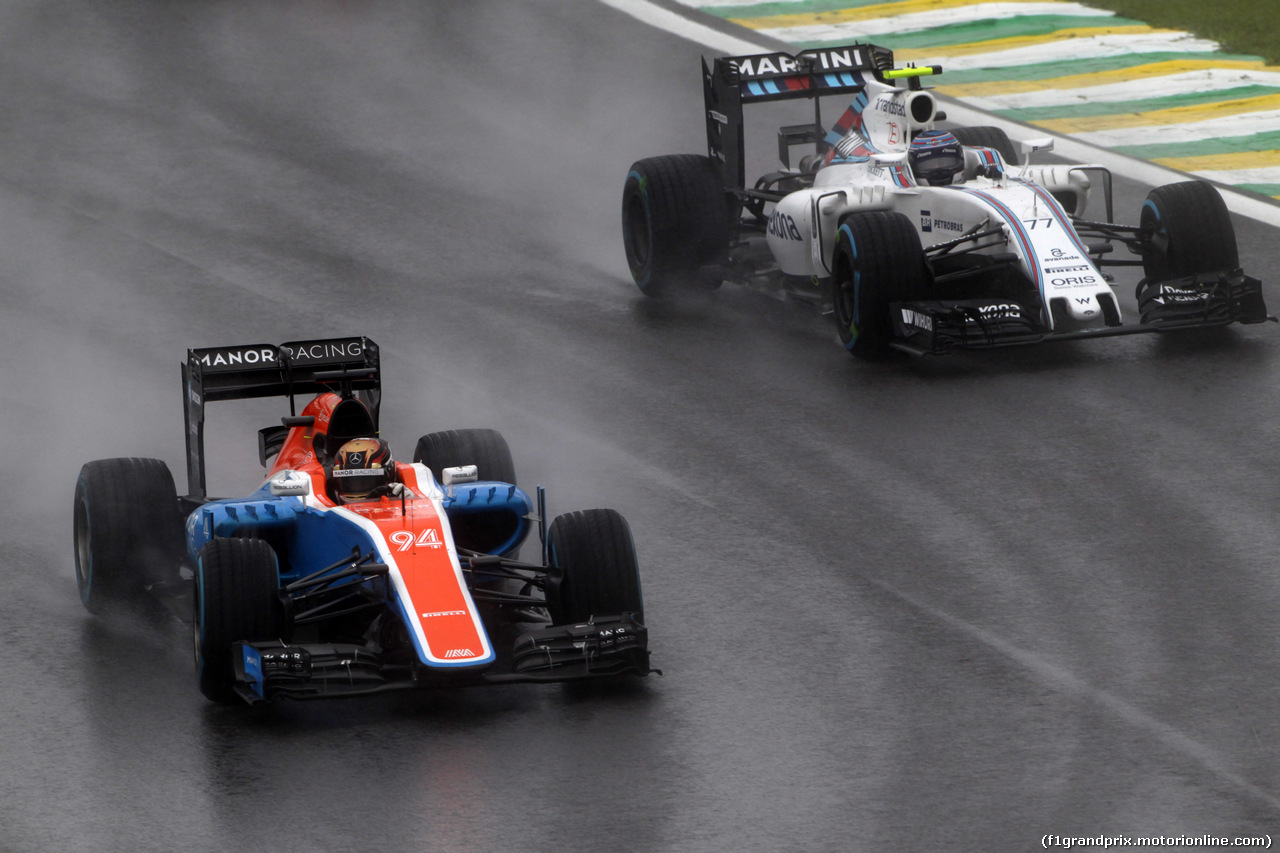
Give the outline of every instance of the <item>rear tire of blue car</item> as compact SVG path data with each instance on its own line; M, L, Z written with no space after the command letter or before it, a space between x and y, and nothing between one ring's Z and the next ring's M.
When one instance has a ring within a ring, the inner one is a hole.
M853 356L867 360L883 359L889 354L892 335L890 304L920 299L927 292L928 274L919 237L910 220L900 213L887 211L856 212L846 217L839 228L832 268L833 312L840 341Z
M668 155L641 160L633 164L625 180L622 207L622 229L627 261L635 283L647 295L656 295L682 288L714 288L721 283L722 275L716 266L726 259L735 207L726 194L716 165L709 157L697 155Z
M585 622L591 617L632 612L643 623L643 603L638 566L631 530L624 518L613 509L594 509L565 514L556 518L548 530L547 544L550 567L546 592L547 605L553 624L561 625Z
M1237 243L1229 211L1216 188L1202 181L1187 181L1156 187L1150 191L1141 211L1140 232L1144 273L1149 282L1164 281L1202 273L1233 270L1239 267Z
M270 545L258 539L222 538L212 540L202 548L197 558L194 584L192 625L195 660L200 690L208 699L219 702L235 702L237 698L231 645L236 642L260 640L285 640L285 618L279 595L278 561Z
M1016 149L1004 130L998 127L989 126L951 128L951 132L962 145L970 147L985 147L997 150L1006 164L1011 166L1020 164L1020 160Z
M420 438L415 449L414 461L426 465L439 483L443 484L442 473L445 468L476 465L479 480L517 484L512 454L504 437L498 431L489 429L465 429L431 433ZM504 543L511 543L520 523L519 518L508 513L462 512L449 516L455 543L458 547L481 553L497 553ZM519 549L519 540L503 554L513 556Z
M172 475L163 460L140 458L116 458L89 462L82 467L75 490L73 514L76 576L82 602L91 613L100 614L130 602L157 583L177 584L183 552L183 523Z
M416 445L413 461L428 466L437 481L441 481L443 468L470 465L477 465L479 479L517 485L513 458L507 442L500 432L490 429L464 429L437 432L421 436Z

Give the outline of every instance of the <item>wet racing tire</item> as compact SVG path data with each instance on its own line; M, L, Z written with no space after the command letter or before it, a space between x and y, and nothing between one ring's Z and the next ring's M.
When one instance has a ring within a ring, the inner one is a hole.
M723 260L729 245L731 208L716 166L710 158L697 155L668 155L641 160L632 165L625 182L622 205L622 230L628 264L636 284L646 295L657 295L679 287L714 287L720 285L721 278L714 265Z
M638 620L643 622L643 603L637 561L630 527L620 514L610 509L595 509L568 513L557 517L548 530L547 545L550 568L546 593L548 608L554 625L584 623L591 617L633 612Z
M928 277L919 236L908 217L896 212L872 211L850 214L840 225L832 268L833 312L840 341L851 354L858 358L871 360L887 357L892 334L890 303L919 299L926 292Z
M1007 165L1020 165L1019 156L1016 149L1004 130L993 126L952 128L951 132L962 145L970 147L985 147L994 149L998 151Z
M103 613L138 596L148 587L161 582L177 583L184 550L183 522L171 473L164 461L144 458L115 458L89 462L82 467L76 486L73 511L76 578L82 602L91 613Z
M1187 181L1156 187L1150 191L1141 211L1140 222L1144 274L1149 281L1163 281L1209 272L1234 270L1239 267L1237 243L1229 212L1216 187L1201 181Z
M221 538L207 542L197 557L193 599L193 636L195 660L200 690L208 699L219 702L237 701L231 644L243 641L285 639L285 619L279 596L278 559L269 544L259 539Z
M444 468L471 465L477 465L479 480L517 484L512 455L506 440L499 431L488 429L463 429L437 432L422 436L416 445L413 461L426 465L439 483Z

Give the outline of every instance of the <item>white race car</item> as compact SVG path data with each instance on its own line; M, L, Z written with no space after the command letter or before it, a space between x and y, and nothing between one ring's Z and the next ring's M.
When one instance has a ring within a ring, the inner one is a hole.
M673 155L644 159L632 165L624 186L622 221L628 264L640 290L651 296L676 287L714 287L725 281L778 289L831 308L842 344L856 357L880 358L893 348L915 354L947 352L955 347L986 347L1271 320L1258 281L1241 272L1231 217L1214 186L1193 180L1152 189L1134 226L1113 223L1111 173L1099 165L1021 165L1021 161L1053 147L1050 138L1023 142L1020 156L1003 130L995 127L938 128L945 117L920 78L941 73L939 66L894 68L891 50L871 45L857 45L718 59L703 71L709 156ZM797 98L814 102L814 122L779 128L780 169L745 186L743 105ZM1104 266L1142 266L1145 275L1136 289L1140 323L1125 325ZM854 95L849 108L829 131L821 122L821 95ZM1084 213L1100 193L1106 221L1088 221ZM791 168L791 146L813 144L815 148ZM1140 258L1110 260L1116 242Z

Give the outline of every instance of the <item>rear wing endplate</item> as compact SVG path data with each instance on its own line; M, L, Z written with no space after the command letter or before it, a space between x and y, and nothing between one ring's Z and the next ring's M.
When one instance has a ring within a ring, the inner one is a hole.
M853 44L844 46L809 49L793 55L779 52L746 56L716 58L710 68L704 56L702 63L708 146L708 154L718 164L725 188L745 188L745 161L743 145L743 105L806 97L815 101L814 133L802 135L821 146L825 132L821 128L819 97L827 95L857 94L870 78L884 82L883 73L893 69L893 54L890 49L868 44ZM793 139L800 127L791 127Z
M190 349L182 369L186 434L186 455L189 497L197 500L205 498L206 488L204 450L204 405L210 401L285 396L290 400L290 417L296 414L296 396L333 391L348 396L357 396L368 406L376 424L381 396L379 347L365 336L290 342L278 345L266 344Z

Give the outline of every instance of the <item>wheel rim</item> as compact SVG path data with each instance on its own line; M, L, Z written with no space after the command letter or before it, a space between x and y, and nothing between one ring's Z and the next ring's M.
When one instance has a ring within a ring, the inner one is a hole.
M192 596L193 604L192 633L193 653L197 674L201 673L203 668L203 661L201 652L202 638L202 603L200 569L198 565L196 575L193 579L193 592Z
M1159 210L1152 200L1147 200L1143 207L1140 218L1140 228L1147 233L1147 252L1144 256L1144 271L1148 276L1165 277L1172 268L1172 260L1169 256L1169 238Z
M74 531L76 551L76 575L82 603L87 603L91 595L93 569L88 511L85 501L81 499L76 502L74 521Z
M625 225L628 255L633 269L642 269L648 264L651 250L647 207L641 193L637 191L630 195L626 208Z
M833 305L838 322L842 327L851 331L856 331L854 324L854 306L856 297L854 283L851 275L838 281L834 292Z
M837 248L837 257L833 279L833 311L842 336L850 346L857 337L857 297L858 275L856 268L856 250L852 249L852 239L846 235ZM849 244L849 250L844 248L845 239Z

